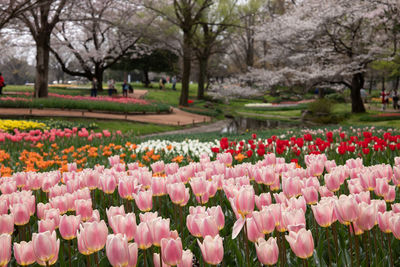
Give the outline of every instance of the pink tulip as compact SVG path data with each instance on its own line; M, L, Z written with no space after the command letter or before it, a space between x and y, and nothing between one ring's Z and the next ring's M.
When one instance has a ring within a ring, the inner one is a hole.
M189 183L192 189L194 195L198 197L201 197L206 193L207 189L207 181L202 177L195 177L191 179Z
M306 259L312 256L313 255L314 245L312 234L310 230L301 229L301 230L296 233L291 231L285 237L296 256L302 258L302 259Z
M304 184L300 179L299 177L287 177L289 178L282 179L282 192L289 198L295 196L297 197L298 196L301 194L301 190L304 186Z
M261 263L265 265L274 265L277 263L279 254L279 249L276 241L276 237L270 237L267 242L264 238L259 238L255 244L257 255L258 258Z
M108 230L107 226L103 220L99 222L87 222L80 225L80 228L78 238L82 238L85 246L87 250L91 253L96 252L100 250L105 246L107 239L108 234ZM79 239L78 242L79 244Z
M360 204L360 203L365 202L363 203L371 204L370 192L368 191L363 191L363 192L356 194L354 194L354 196L356 200L356 202Z
M306 202L303 196L301 196L297 198L291 197L287 202L287 207L290 209L302 209L305 214L306 212L307 207Z
M254 189L252 186L248 185L246 186L242 186L239 191L235 197L233 202L237 211L242 217L243 218L245 218L247 214L249 214L253 212L255 204L255 194Z
M267 234L272 233L276 225L275 224L275 219L273 214L269 208L265 207L260 211L259 212L255 211L253 213L253 218L258 228L263 234Z
M137 227L136 222L136 218L134 213L129 213L124 216L125 215L117 215L113 216L109 222L109 224L115 234L120 234L125 235L128 241L130 241L134 238L136 231Z
M396 197L396 186L392 185L394 186L389 186L389 190L388 191L384 196L384 200L387 202L394 202Z
M8 262L11 260L11 235L7 234L1 234L0 237L0 266L7 266Z
M266 206L270 205L272 202L271 195L268 191L268 193L263 193L258 196L256 194L255 199L255 203L258 209L258 210L262 210L263 207Z
M303 188L301 191L307 204L312 205L317 203L318 201L318 192L316 188L314 187L305 187L307 188Z
M161 196L165 195L167 191L166 188L166 179L163 177L153 177L151 184L151 189L153 193L153 196Z
M158 213L157 211L155 212L151 212L141 213L139 214L140 222L148 222L157 218L158 217Z
M395 214L390 218L389 219L389 223L390 229L393 234L396 238L396 239L400 239L400 214Z
M359 215L356 221L357 226L364 231L371 230L375 225L376 220L377 220L376 216L377 216L376 206L373 204L367 205L369 204L362 202L364 203L359 204L359 211L360 209Z
M41 265L51 265L55 264L58 259L58 255L60 246L60 240L57 238L55 230L51 233L48 231L43 233L33 233L32 238L33 249L37 262Z
M102 191L107 194L111 194L114 193L117 183L115 177L112 175L102 175L104 176L100 176L99 185L99 189L100 187Z
M75 205L76 215L80 215L82 221L86 221L90 219L92 216L93 211L92 206L92 201L90 200L78 199L76 200L75 201Z
M108 208L106 208L106 211L108 222L110 222L111 218L112 217L116 215L125 215L125 213L124 206L122 205L118 207L116 207L112 206Z
M200 225L202 221L203 218L207 216L206 214L202 213L200 214L189 214L186 219L186 225L191 235L195 236L196 237L202 237L202 235L200 229Z
M260 238L263 238L264 236L264 235L257 226L253 218L246 218L246 226L245 226L247 229L247 236L248 240L254 243L255 242Z
M178 266L176 267L192 267L193 261L193 253L189 250L184 250L182 254L182 261L176 265Z
M28 223L30 219L30 214L29 209L25 204L19 203L17 203L13 205L12 206L10 210L11 210L11 214L13 214L14 220L15 225L24 225Z
M34 255L33 245L32 241L27 242L23 241L19 243L14 243L13 249L14 253L14 256L18 264L24 266L33 264L36 260L35 253Z
M56 229L57 229L59 225L60 215L60 211L57 209L51 208L53 209L45 210L44 213L44 219L48 220L50 219L54 220L54 224Z
M12 234L14 231L14 218L12 214L2 214L4 215L0 215L0 234L7 234L12 235Z
M68 202L66 198L67 197L61 196L56 196L58 197L54 197L49 200L50 204L51 204L52 208L60 210L59 211L59 212L61 215L66 213L68 210Z
M185 192L186 188L184 183L180 182L177 183L169 184L166 185L166 189L170 198L173 203L178 205L182 203L185 199Z
M134 195L139 188L138 186L137 179L133 179L130 177L124 177L126 178L121 178L119 181L118 190L120 197L124 199L131 200L133 199Z
M223 229L224 228L225 220L224 214L222 209L220 205L212 207L211 208L207 208L207 213L214 218L219 230Z
M152 208L152 199L153 195L152 190L148 190L146 191L142 191L137 194L134 196L136 204L141 211L144 212L150 211Z
M299 232L297 231L299 230L306 227L305 215L304 211L301 209L295 209L291 210L283 210L282 213L282 218L280 226L280 228L291 231Z
M44 204L42 203L38 203L37 206L37 216L39 219L43 219L44 217L44 211L52 208L51 204L49 203Z
M400 203L394 203L396 204L392 204L391 206L393 213L400 213ZM399 158L400 160L400 157Z
M38 232L40 233L47 232L45 231L53 232L56 228L55 222L54 219L43 219L38 221Z
M122 234L118 234L116 235L108 235L106 243L106 254L110 264L113 266L126 266L128 265L129 257L128 242L125 236L121 235Z
M219 229L214 217L210 216L207 216L202 218L201 217L199 225L201 236L204 237L208 235L209 235L212 237L214 237L219 234Z
M322 227L329 227L333 223L337 220L336 219L334 208L334 202L332 201L322 201L316 205L311 206L316 222Z
M335 192L339 190L341 185L340 176L339 176L334 172L323 175L324 176L325 184L328 190Z
M352 195L348 196L344 195L341 195L338 200L335 201L335 207L334 205L335 213L338 219L342 224L349 225L349 224L357 219L359 215L359 208L357 203Z
M382 213L378 212L377 215L378 225L381 231L385 233L391 233L390 224L390 218L392 218L394 213L391 211Z
M217 265L218 264L222 261L224 254L223 242L222 238L218 235L213 238L210 236L206 236L203 241L203 243L201 243L198 239L197 241L202 253L203 259L206 263L213 265Z
M360 182L362 186L365 190L372 191L375 189L376 185L376 178L373 172L369 171L365 171L367 172L362 172L359 174Z
M128 265L129 267L133 267L136 266L137 262L138 254L138 247L136 243L129 243L128 246L129 257L128 261Z
M168 238L170 234L170 219L163 219L159 217L155 219L147 222L148 227L151 234L151 237L153 245L159 247L163 238Z
M4 200L0 198L0 215L7 214L8 214L8 207L9 209L8 205L9 207L8 201L4 199ZM1 195L4 196L8 196L6 195Z
M137 227L136 233L135 236L135 243L137 243L138 247L143 250L147 249L151 247L153 242L152 239L151 233L147 223L145 222L141 222Z
M334 193L332 191L328 190L329 189L325 186L320 186L318 189L319 193L321 197L330 197L334 196Z
M153 173L158 174L162 173L163 172L164 172L165 165L163 161L158 161L156 162L152 164L151 163L151 167L153 171Z
M2 194L10 194L17 191L17 185L15 181L7 181L9 182L5 182L0 185L0 190Z
M182 260L182 256L183 252L181 239L179 238L175 239L171 238L163 238L161 241L161 251L162 261L169 265L173 266L178 264Z
M64 215L60 217L59 230L61 235L63 239L67 240L71 240L75 238L76 236L77 231L79 227L81 217L79 215L77 216L69 215L71 216Z
M388 180L385 178L379 178L377 179L376 180L376 185L375 190L374 190L377 196L384 197L389 191L389 187Z
M180 203L181 208L182 207L186 206L186 205L188 202L190 198L190 192L189 188L185 188L184 195L184 199L182 203Z

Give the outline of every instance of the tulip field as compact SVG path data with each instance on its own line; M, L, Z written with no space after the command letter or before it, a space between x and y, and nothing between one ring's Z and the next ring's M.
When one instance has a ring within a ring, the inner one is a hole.
M271 135L266 132L243 136L221 136L204 140L170 138L145 140L133 139L118 132L93 132L82 128L0 132L0 266L174 266L331 266L398 266L400 262L400 186L400 131L372 128L282 130L280 134Z

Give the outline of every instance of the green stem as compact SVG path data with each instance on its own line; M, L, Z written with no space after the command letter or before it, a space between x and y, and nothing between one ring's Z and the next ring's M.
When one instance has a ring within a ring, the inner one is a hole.
M388 234L386 235L389 249L390 262L390 266L393 267L394 265L392 253L391 242L391 236L392 235Z
M96 252L94 253L95 265L98 267L99 267L98 256L98 252Z
M347 226L346 226L348 230L349 240L350 251L351 261L351 266L353 267L353 251L352 244L351 231L350 229L351 225Z
M144 249L146 250L143 250L143 255L144 263L144 267L147 267L147 262L146 251L148 250ZM161 263L160 261L160 265L161 267Z
M69 243L69 263L70 267L72 267L72 257L71 253L72 247L72 240L71 240L67 243Z
M162 260L162 256L161 252L162 254L161 248L160 246L160 252L159 256L160 262L160 267L161 267L163 262Z
M245 222L244 232L245 238L245 246L246 256L247 266L250 267L250 263L249 250L248 238L247 231L247 222Z
M338 253L339 249L338 248L338 241L337 236L336 227L335 223L333 223L331 228L334 242L335 246L336 256L336 262L338 262ZM345 256L346 264L347 267L347 261Z
M91 267L90 259L90 255L87 255L86 259L87 257L87 267Z
M355 250L357 262L357 266L361 266L360 263L359 247L358 237L355 233L355 230L354 223L352 223L353 231L355 243Z
M327 266L331 266L331 255L330 246L329 235L328 230L327 228L325 232L326 236L327 243L328 249L327 247L328 253L329 265Z
M369 231L365 231L367 232L364 234L363 235L363 243L364 243L366 247L365 252L366 252L366 256L367 266L370 266L370 262L369 257L370 259L369 250L369 240L368 235Z

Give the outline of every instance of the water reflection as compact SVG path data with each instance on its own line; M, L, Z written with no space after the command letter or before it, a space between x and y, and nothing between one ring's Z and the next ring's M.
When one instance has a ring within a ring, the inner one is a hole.
M275 120L260 120L251 118L237 117L231 119L227 126L222 129L221 133L227 133L234 134L246 131L247 130L259 130L275 128L283 126L287 126L281 121Z

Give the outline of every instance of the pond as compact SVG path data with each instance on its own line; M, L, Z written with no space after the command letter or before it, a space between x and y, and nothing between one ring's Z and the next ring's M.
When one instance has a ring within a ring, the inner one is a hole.
M275 120L270 120L266 119L262 120L258 119L242 117L237 117L233 118L230 118L230 122L221 130L221 133L229 133L233 134L237 133L244 132L247 130L251 131L258 130L265 130L274 128L278 128L293 126L292 124L283 121Z

